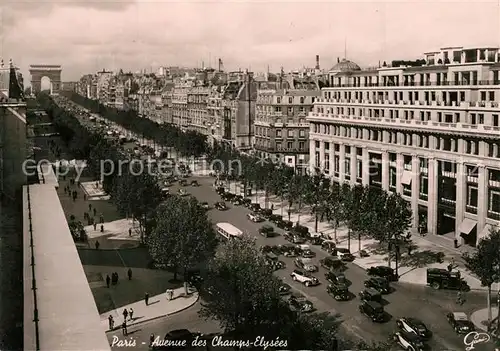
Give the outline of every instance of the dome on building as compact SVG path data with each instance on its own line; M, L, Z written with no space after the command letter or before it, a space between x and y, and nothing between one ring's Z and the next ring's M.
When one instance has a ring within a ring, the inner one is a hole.
M355 71L359 71L362 69L357 64L351 61L344 58L340 61L334 66L332 67L330 71L344 72Z

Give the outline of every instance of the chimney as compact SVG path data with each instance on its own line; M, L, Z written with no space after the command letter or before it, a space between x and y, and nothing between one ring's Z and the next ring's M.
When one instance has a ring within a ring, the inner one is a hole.
M318 55L316 55L316 67L314 68L319 69L320 69L320 56Z

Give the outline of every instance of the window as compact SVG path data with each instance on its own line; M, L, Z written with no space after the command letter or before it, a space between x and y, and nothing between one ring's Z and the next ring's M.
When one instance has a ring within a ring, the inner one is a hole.
M492 117L492 122L493 126L494 126L498 127L499 125L499 115L497 114L493 114Z
M282 148L282 143L281 142L277 142L276 144L276 148L277 150L281 150Z
M288 142L287 144L287 148L290 149L294 148L293 147L293 142Z
M487 92L484 91L480 92L480 101L486 101L486 93Z
M293 130L288 130L287 133L288 138L293 138L294 136Z
M305 143L303 142L299 142L299 150L305 150Z
M495 102L495 93L494 91L490 91L489 94L489 101L493 102L494 100Z
M281 138L282 136L282 131L278 129L277 131L276 129L276 137Z
M303 104L304 102L304 97L300 97L300 104Z
M299 112L304 113L305 111L305 107L301 106L300 108L299 106Z
M288 102L289 100L289 104L292 104L293 102L293 98L291 97L290 96Z
M466 205L468 206L475 207L477 208L478 204L478 190L477 186L472 185L468 185L467 194L467 201Z
M496 190L490 189L489 192L489 196L488 211L490 211L496 213L500 213L500 190Z
M288 107L288 113L289 115L293 114L293 107Z
M281 102L281 97L278 97L277 99L277 103L280 104Z
M276 106L275 108L275 112L281 112L282 111L280 106Z
M305 130L301 129L300 131L299 129L299 137L303 138L304 136L305 138Z

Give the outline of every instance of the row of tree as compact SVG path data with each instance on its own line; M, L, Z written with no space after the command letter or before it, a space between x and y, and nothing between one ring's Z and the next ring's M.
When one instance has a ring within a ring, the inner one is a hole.
M323 314L304 315L293 312L281 297L279 290L281 283L272 271L250 237L237 241L225 242L218 246L218 240L206 213L195 198L168 197L164 202L157 196L160 192L153 177L146 174L138 174L122 169L122 175L104 177L104 184L120 210L125 213L130 213L149 227L145 242L154 261L163 266L173 268L175 274L180 271L185 277L189 275L188 271L194 267L209 267L202 271L203 282L199 288L203 301L201 313L203 317L219 321L226 331L236 339L253 340L258 336L264 337L266 341L277 341L286 342L269 348L318 349L333 349L350 347L354 344L345 340L337 341L337 335L340 322L338 316ZM127 155L120 150L119 144L103 136L95 135L85 129L72 114L61 109L48 96L39 96L39 104L46 110L64 141L75 148L85 150L90 172L95 174L100 168L101 159L112 160L116 167ZM362 345L363 349L380 350L387 345L370 346Z

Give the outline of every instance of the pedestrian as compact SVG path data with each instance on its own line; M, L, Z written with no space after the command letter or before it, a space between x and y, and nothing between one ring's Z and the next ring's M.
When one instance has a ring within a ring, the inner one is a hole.
M461 305L463 304L463 300L462 293L460 290L457 294L456 303Z
M101 233L104 232L104 228L103 224L101 224L100 229Z
M271 204L271 211L274 211L274 204Z
M96 215L96 208L94 208L93 210L94 218Z
M97 223L95 222L93 223L94 231L98 230L95 228L97 227Z
M155 338L154 334L151 334L150 337L150 342L149 346L151 347L153 344Z
M84 212L84 220L88 220L88 213L86 212Z
M114 326L114 319L112 315L109 315L108 319L109 327L110 330L113 330Z
M144 299L146 306L150 305L149 304L149 295L146 291Z
M131 322L133 319L133 314L134 312L132 308L130 308L129 311L129 315Z
M87 196L84 192L84 201L87 201Z
M103 214L100 214L100 223L104 223L104 219Z
M124 336L127 336L128 335L127 328L127 323L125 320L122 324L122 332Z
M128 316L128 310L125 308L123 311L124 320L126 321Z
M67 188L65 186L64 188L64 192L66 195L67 191Z
M108 289L110 286L111 279L108 274L106 277L106 283Z
M118 273L117 272L113 273L115 274L115 279L116 283L118 283L119 277Z
M92 208L92 204L89 203L88 208L89 208L89 212L91 212Z
M450 273L452 272L453 267L451 263L449 264L448 264L447 268Z
M130 227L128 231L129 232L129 236L130 238L132 234L132 230Z
M450 261L450 265L453 267L451 268L455 267L455 259L453 256Z
M100 245L99 241L96 241L95 244L95 249L98 250L99 250Z
M130 281L132 278L132 271L130 267L127 272L128 278Z
M411 254L412 248L410 244L408 247L408 256L412 255Z

